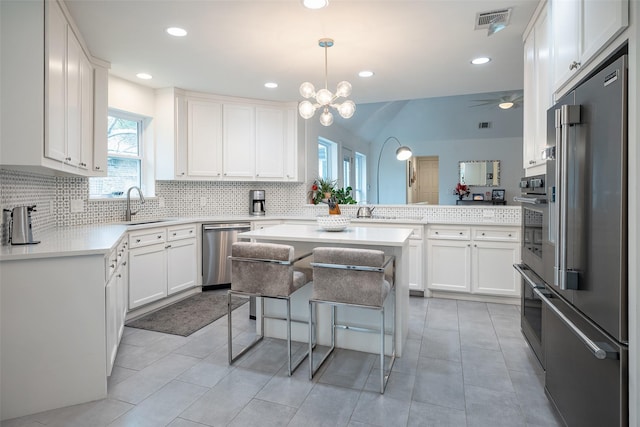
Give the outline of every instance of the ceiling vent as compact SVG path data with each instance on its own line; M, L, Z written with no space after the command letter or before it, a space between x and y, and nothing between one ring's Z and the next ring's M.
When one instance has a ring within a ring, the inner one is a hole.
M500 24L504 26L509 25L512 8L507 8L509 9L498 10L487 12L483 12L477 13L476 17L475 30L488 29L491 24Z
M491 122L479 122L478 127L480 129L487 129L491 128Z

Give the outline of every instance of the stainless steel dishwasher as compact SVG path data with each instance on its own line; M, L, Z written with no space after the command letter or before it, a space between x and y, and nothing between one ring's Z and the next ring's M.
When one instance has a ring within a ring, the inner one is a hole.
M227 287L231 282L231 264L227 257L231 255L231 247L234 242L238 241L238 233L250 231L250 223L212 223L208 224L203 224L202 229L203 236L202 241L202 260L203 290Z

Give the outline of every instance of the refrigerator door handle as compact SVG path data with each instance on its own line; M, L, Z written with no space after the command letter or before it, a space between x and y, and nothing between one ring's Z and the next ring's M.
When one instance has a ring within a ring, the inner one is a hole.
M564 290L571 289L578 290L578 272L567 268L567 254L568 250L567 246L568 232L567 228L568 220L568 187L569 183L568 162L569 141L571 125L580 123L580 105L562 105L560 109L555 109L556 147L556 153L559 157L557 161L556 174L556 192L559 208L559 226L557 227L556 242L555 285Z
M596 358L600 360L609 359L619 359L619 353L608 344L601 342L594 342L587 336L557 308L541 290L537 288L533 288L533 292L544 302L546 306L554 312L559 318L583 343Z

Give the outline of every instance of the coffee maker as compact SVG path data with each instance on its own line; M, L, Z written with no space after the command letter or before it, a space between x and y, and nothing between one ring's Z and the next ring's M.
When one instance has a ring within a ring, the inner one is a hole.
M13 245L23 245L36 244L41 242L33 240L31 214L35 209L35 205L31 206L21 206L15 207L11 210L10 233L10 243Z
M257 216L265 215L265 190L250 190L249 195L249 214Z

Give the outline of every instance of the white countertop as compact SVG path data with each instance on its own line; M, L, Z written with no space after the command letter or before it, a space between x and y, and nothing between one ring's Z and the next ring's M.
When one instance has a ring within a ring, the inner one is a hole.
M378 228L362 226L349 226L345 230L336 232L325 231L314 225L282 224L274 226L237 234L241 238L251 238L276 241L318 242L327 243L347 243L356 245L403 246L414 230L410 228Z

